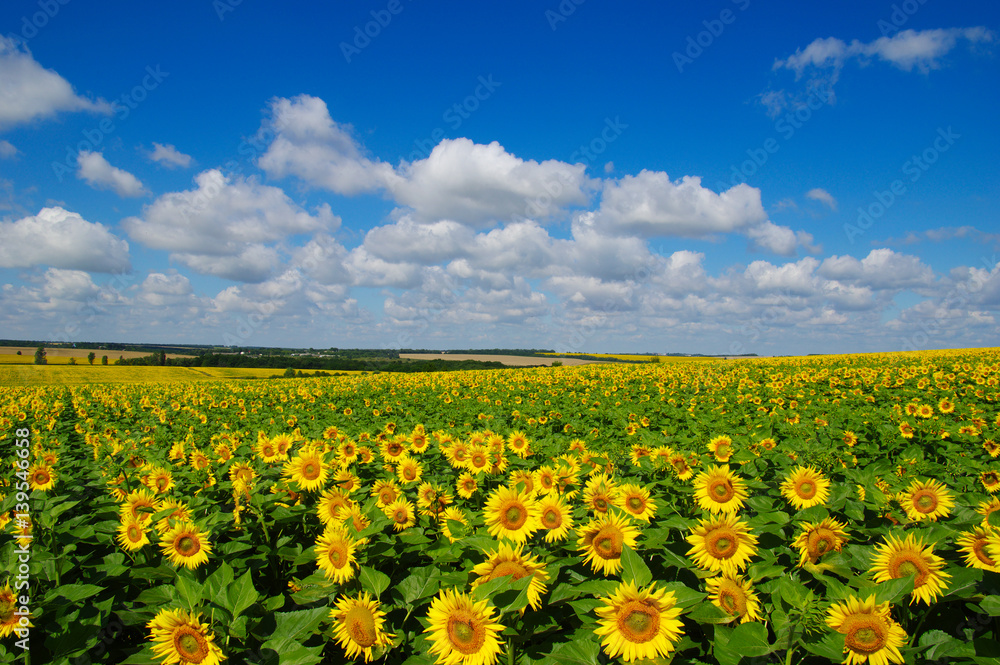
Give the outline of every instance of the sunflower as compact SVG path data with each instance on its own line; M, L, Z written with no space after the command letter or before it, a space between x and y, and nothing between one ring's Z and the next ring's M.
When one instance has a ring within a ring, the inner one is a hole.
M171 519L180 522L191 522L193 519L190 509L185 503L174 499L164 498L157 503L154 510L158 513L166 511L171 511L168 515L158 520L155 525L156 530L161 536L171 528Z
M377 481L372 485L371 496L376 497L376 503L378 507L384 509L401 497L401 492L393 479Z
M926 545L911 533L903 540L891 534L886 537L886 542L876 547L876 554L871 569L874 574L874 582L879 583L916 574L910 604L921 600L929 605L944 592L944 585L951 576L941 570L945 563L943 559L934 554L932 545Z
M531 455L530 445L530 441L524 433L519 431L514 431L508 435L507 442L507 447L519 457L523 459Z
M473 496L478 489L478 484L474 476L465 470L459 477L456 483L456 489L458 493L462 498L469 499Z
M229 475L231 482L240 481L244 483L248 483L256 477L256 472L251 465L245 462L235 462L229 469Z
M175 486L171 472L165 469L155 469L144 484L158 494L164 494Z
M821 556L831 551L841 551L843 544L849 539L845 530L846 525L832 518L827 518L818 523L805 522L800 525L801 531L792 545L799 549L800 555L799 567L803 566L807 563L816 564Z
M708 449L714 456L717 462L724 463L728 462L734 451L731 438L725 435L721 435L713 438L707 445Z
M502 648L497 636L506 628L494 619L494 608L490 607L485 599L476 603L471 597L453 588L443 590L432 600L427 617L429 625L425 632L430 634L431 645L428 652L437 656L436 664L441 665L494 665Z
M749 526L734 515L728 515L712 520L700 520L686 539L692 546L687 555L693 556L696 566L708 571L734 575L746 567L750 558L756 554L757 538L749 532Z
M129 552L133 552L140 549L150 542L145 527L137 520L133 518L126 518L118 528L118 534L116 539L121 547Z
M355 551L357 544L343 526L329 526L317 540L315 549L317 564L327 578L336 583L342 583L354 578Z
M858 442L858 438L855 432L846 429L843 433L842 438L843 442L846 446L851 447L855 446Z
M386 515L394 522L393 527L395 531L401 531L412 526L416 523L416 515L414 505L408 500L401 497L386 506L383 510Z
M352 527L355 532L361 532L370 526L371 521L367 514L362 509L359 505L355 504L345 511L341 513L344 525Z
M823 476L820 472L812 467L806 467L798 466L781 485L781 493L796 509L800 510L825 503L829 495L830 481Z
M949 414L955 411L955 406L953 402L946 398L939 400L938 407L939 411L943 414Z
M681 608L677 606L674 592L660 589L654 584L641 590L630 582L622 582L611 596L599 598L602 604L596 610L599 625L594 632L603 638L602 643L605 653L612 658L622 656L627 663L637 659L652 659L669 655L683 634L680 618Z
M146 625L150 630L149 639L153 642L152 649L155 657L165 665L216 665L225 658L220 649L214 642L214 635L205 624L201 624L201 615L178 609L163 609Z
M379 602L366 591L355 598L343 596L337 601L336 606L330 610L329 617L333 621L334 637L345 651L348 658L354 659L363 655L365 662L371 662L374 656L373 650L390 646L395 636L384 630L385 613L381 609Z
M470 446L468 459L466 466L473 474L478 475L487 472L491 465L489 450L485 445L477 444Z
M556 469L548 465L543 465L536 471L537 487L540 494L548 494L556 491L556 487L558 479Z
M623 516L609 513L593 520L579 530L578 549L586 554L585 561L590 564L594 572L600 571L606 576L616 573L621 569L621 557L625 546L635 547L639 531Z
M964 557L966 566L1000 573L1000 567L995 557L1000 553L1000 541L995 530L989 527L976 526L972 532L962 533L955 541Z
M983 516L982 522L982 526L989 527L989 518L991 514L1000 510L1000 498L993 496L989 502L980 502L976 512Z
M469 455L469 445L465 442L456 440L449 446L442 446L441 449L449 463L454 468L466 468Z
M269 464L273 463L281 459L282 456L278 454L276 447L272 441L266 437L262 437L258 439L255 453L264 463Z
M763 439L759 443L760 447L766 451L770 451L775 449L778 443L772 438L768 437Z
M413 432L409 437L409 447L410 451L419 454L425 453L430 444L430 440L423 431L418 432Z
M352 493L361 488L361 482L359 478L349 470L341 468L334 476L334 484L338 486L341 490L348 493Z
M506 538L516 543L524 543L539 527L537 502L528 494L506 487L498 487L487 499L485 507L485 521L490 534L497 539Z
M438 520L439 526L443 535L448 539L450 543L456 543L461 537L452 533L452 527L450 522L458 522L467 527L469 523L465 512L459 508L455 507L448 507L439 515Z
M583 502L594 514L606 514L612 505L619 506L620 490L616 483L603 473L596 473L587 481L583 493Z
M516 470L509 475L508 486L532 494L536 494L535 485L535 475L532 471L526 470ZM523 487L518 488L518 484Z
M572 512L560 496L553 494L544 497L538 501L539 524L541 528L546 530L545 541L550 543L560 541L566 538L568 531L572 528L573 522Z
M175 566L182 565L188 568L193 569L206 562L211 551L211 544L205 536L195 524L188 522L181 522L161 535L160 546L164 554Z
M916 521L926 518L934 522L940 517L947 517L954 503L950 493L944 484L932 479L925 481L914 480L900 496L900 503L910 519Z
M890 608L889 603L876 604L874 595L870 595L865 601L851 595L846 602L836 603L829 608L826 622L830 628L844 635L844 665L860 665L866 663L874 665L902 664L904 659L899 649L905 645L907 636L903 630L890 616Z
M143 523L147 522L151 519L156 503L155 496L149 491L145 489L137 489L128 494L125 500L125 505L120 506L120 512L123 517L131 517L138 520Z
M688 480L694 475L694 471L690 466L686 457L680 453L674 453L669 460L677 475L678 479L683 480Z
M6 586L0 590L0 638L5 638L13 634L15 629L19 627L25 627L20 624L23 615L18 615L16 612L18 608L18 599L16 593L11 589L9 581ZM29 621L28 626L29 628L34 626Z
M396 476L401 484L406 485L417 482L421 479L423 470L422 465L418 461L406 455L399 458L396 469Z
M433 483L425 482L418 487L417 498L417 505L422 515L434 517L440 513L453 502L453 495L449 492L439 485Z
M528 576L532 578L527 589L528 604L536 611L541 608L541 595L547 591L545 583L550 577L543 564L539 563L535 557L522 551L523 545L513 546L505 542L500 542L496 550L491 549L485 553L487 559L473 568L472 572L480 577L471 583L473 589L484 583L510 575L512 582Z
M285 464L282 472L282 476L296 482L300 490L321 490L327 481L328 471L321 453L309 448L302 448L297 455Z
M385 461L391 463L397 462L407 452L405 443L407 438L404 434L383 442L380 447L380 453Z
M702 509L709 510L713 514L724 513L728 514L737 512L743 507L743 503L748 497L744 481L738 476L730 472L728 465L719 465L701 472L695 479L693 485L696 491L695 495Z
M981 472L979 478L986 491L993 494L1000 490L1000 473L996 470L986 470Z
M919 406L916 411L916 415L922 418L929 418L934 415L934 410L932 406L924 404Z
M649 490L634 483L626 483L620 486L620 493L618 498L620 507L627 513L635 519L647 522L656 514L656 502L651 498Z
M724 574L706 581L709 600L716 606L732 616L740 618L740 623L762 620L759 600L750 582L738 575L730 575Z
M331 489L324 492L321 496L317 506L317 513L321 521L326 525L331 524L341 519L349 511L353 508L355 504L353 500L341 490L337 489Z
M32 465L27 471L30 490L46 491L53 488L55 484L56 476L52 467L44 463L39 465Z

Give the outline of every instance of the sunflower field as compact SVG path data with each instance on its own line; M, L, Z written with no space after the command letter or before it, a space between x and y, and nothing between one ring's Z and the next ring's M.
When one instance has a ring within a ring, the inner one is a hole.
M746 664L1000 663L1000 390L1000 350L983 350L520 369L411 375L379 374L307 379L0 387L0 662L303 665L352 662L431 665L647 663Z

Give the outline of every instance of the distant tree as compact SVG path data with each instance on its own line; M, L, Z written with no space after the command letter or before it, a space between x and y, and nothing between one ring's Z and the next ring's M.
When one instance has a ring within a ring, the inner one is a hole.
M18 354L18 356L22 355L22 353L19 349L16 353L17 356Z
M166 355L165 351L161 351L159 355L159 365L162 366L166 365Z
M69 362L70 365L76 365L76 358L74 357L70 357Z
M103 355L101 361L103 366L104 365L108 365L108 357L107 355Z
M88 360L90 365L93 365L94 361L96 358L96 353L92 351L88 354L87 358Z
M551 366L554 367L561 367L563 364L563 362L559 360L556 360L552 362Z
M283 375L283 378L295 378L296 376L296 372L294 368L288 367L285 371Z
M34 357L34 364L39 365L43 365L47 364L47 355L43 345L39 345L36 350Z

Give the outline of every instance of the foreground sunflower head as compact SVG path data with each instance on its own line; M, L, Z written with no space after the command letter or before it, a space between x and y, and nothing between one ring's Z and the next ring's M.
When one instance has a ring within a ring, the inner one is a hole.
M655 658L669 655L683 634L680 618L681 608L677 607L674 594L653 585L640 590L630 582L622 582L612 595L601 599L602 605L596 609L599 626L594 632L603 638L602 643L605 653L612 658L620 656L627 662L639 659Z

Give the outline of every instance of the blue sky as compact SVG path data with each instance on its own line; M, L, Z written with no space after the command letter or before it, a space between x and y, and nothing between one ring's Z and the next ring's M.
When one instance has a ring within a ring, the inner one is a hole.
M263 346L460 348L529 347L598 352L793 353L875 351L998 345L1000 145L996 124L1000 9L978 2L856 2L810 6L742 0L693 4L579 2L427 3L411 0L343 4L186 1L163 4L38 0L4 2L0 18L0 337L56 340L209 343Z

